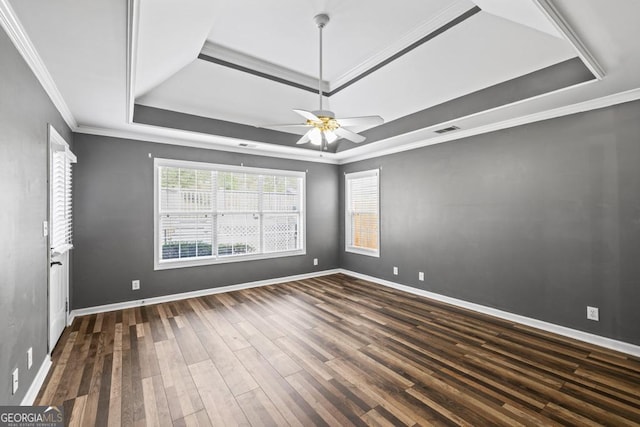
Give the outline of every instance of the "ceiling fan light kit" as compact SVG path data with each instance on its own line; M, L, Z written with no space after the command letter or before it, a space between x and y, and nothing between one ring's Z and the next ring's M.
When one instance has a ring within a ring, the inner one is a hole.
M302 125L295 124L275 125L268 127L285 130L291 130L301 126L310 128L297 142L298 145L309 143L313 145L320 146L322 150L328 150L328 145L342 138L349 140L355 143L363 142L366 138L358 133L346 129L347 126L376 126L381 124L385 121L379 116L368 116L344 118L336 118L332 111L323 109L323 93L322 89L323 75L323 29L330 21L328 14L322 13L315 16L314 20L319 30L319 74L318 83L319 109L314 111L310 111L299 109L294 109L293 111L305 118L306 122Z

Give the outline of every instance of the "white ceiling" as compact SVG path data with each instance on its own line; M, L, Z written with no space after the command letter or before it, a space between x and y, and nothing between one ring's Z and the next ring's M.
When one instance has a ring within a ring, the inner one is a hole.
M39 56L43 71L52 78L44 87L57 93L76 123L69 123L78 132L120 135L133 138L238 151L238 140L131 123L133 103L210 118L250 125L299 121L291 108L316 109L318 100L316 94L197 58L204 45L217 47L241 62L312 84L318 75L318 32L312 16L324 11L332 17L324 32L325 85L332 90L477 5L481 11L330 97L327 105L339 116L380 115L388 122L580 55L593 58L606 72L602 79L458 119L455 123L469 134L502 123L517 123L555 111L572 111L578 104L640 88L640 28L633 17L640 16L640 1L561 0L403 0L402 7L387 1L285 0L270 2L255 0L130 0L130 5L112 0L49 0L10 0L10 6L0 1L0 13L12 15ZM428 129L392 137L337 154L326 153L322 160L339 162L446 140ZM252 152L286 157L318 159L318 153L296 147L275 146L256 140ZM619 99L639 97L636 90Z
M576 53L563 40L493 15L481 12L464 22L329 98L328 106L340 116L380 115L388 122L403 116L573 57ZM202 60L195 60L138 100L140 104L252 125L297 121L297 117L291 108L316 109L318 101L317 95ZM298 57L298 63L317 65L314 52L301 48L292 52L286 49L270 52L269 62L283 64L291 57ZM332 52L338 65L344 57L347 66L334 67L338 76L358 66L350 57L348 49L341 48ZM528 47L527 55L522 55L523 43ZM307 27L314 29L313 21L306 20ZM331 53L330 43L327 39L326 46ZM484 37L468 37L480 33ZM327 35L334 28L327 28Z
M329 12L331 20L324 30L324 77L330 81L334 81L381 51L401 40L411 41L428 33L431 22L438 22L441 15L455 17L458 11L463 12L475 6L470 0L455 1L447 0L403 0L400 8L397 3L365 0L337 0L317 1L281 0L274 2L255 0L222 0L212 18L212 25L207 40L254 57L260 58L298 72L318 78L318 30L313 20L314 16L321 12Z

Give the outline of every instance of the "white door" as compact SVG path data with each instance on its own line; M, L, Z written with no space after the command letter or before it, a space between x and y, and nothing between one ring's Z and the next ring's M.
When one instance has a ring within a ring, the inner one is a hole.
M50 191L49 235L50 249L49 288L48 296L49 302L49 352L52 352L67 324L68 310L69 276L69 252L72 248L72 237L71 166L76 160L68 145L52 126L49 127L50 165L49 187Z
M67 308L69 280L69 266L68 262L69 254L67 250L64 254L51 256L50 276L49 307L50 318L49 339L49 349L52 351L63 332L67 322L68 306Z

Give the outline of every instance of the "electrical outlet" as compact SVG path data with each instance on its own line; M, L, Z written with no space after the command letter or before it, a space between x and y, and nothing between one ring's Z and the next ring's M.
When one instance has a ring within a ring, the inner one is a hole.
M48 221L44 220L43 223L42 227L43 237L47 237L48 235Z
M140 288L140 280L133 280L132 283L132 290L139 290Z
M313 265L316 266L318 265L318 258L314 258L313 261Z
M393 273L394 275L398 275L398 267L394 266L393 269Z
M587 319L595 321L599 321L599 309L596 307L587 306Z
M419 281L424 281L424 272L419 272L418 277Z
M31 369L33 362L33 349L31 346L27 351L27 368L30 369Z
M15 395L18 389L19 384L18 377L19 371L17 367L13 372L12 375L12 394Z

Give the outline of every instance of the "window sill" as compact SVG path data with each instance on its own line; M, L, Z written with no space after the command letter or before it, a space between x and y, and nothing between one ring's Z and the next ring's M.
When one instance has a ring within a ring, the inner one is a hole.
M210 257L208 258L155 261L154 270L162 270L175 269L189 267L213 265L249 261L287 257L294 256L306 255L306 249L284 252L249 255L232 255L219 258Z
M345 247L345 252L353 253L357 254L362 255L379 258L380 257L379 250L373 250L364 248L349 246Z

